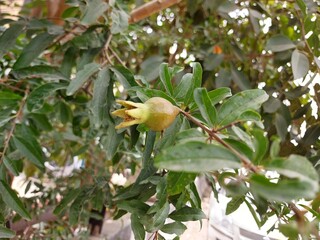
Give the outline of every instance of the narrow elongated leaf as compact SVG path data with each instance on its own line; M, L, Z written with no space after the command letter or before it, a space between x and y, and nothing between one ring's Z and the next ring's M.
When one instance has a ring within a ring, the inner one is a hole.
M195 221L207 218L206 216L201 209L188 207L187 206L177 210L176 210L169 215L169 219L170 218L176 221L183 221L181 222L188 221Z
M28 110L31 112L32 111L40 109L43 105L44 101L44 99L52 94L56 91L61 89L65 89L67 86L67 82L56 83L52 82L54 83L47 83L40 86L34 89L30 94L27 99L27 102L26 102Z
M202 67L200 63L199 62L195 62L191 65L193 69L193 75L194 87L196 88L200 88L202 84Z
M280 201L289 202L295 199L308 198L312 198L316 195L317 191L310 183L295 179L286 180L282 180L277 183L270 182L270 180L265 177L261 175L253 175L250 180L251 190L270 201Z
M3 33L0 37L0 59L2 58L4 54L8 51L15 45L17 37L21 34L24 29L25 25L21 24L15 24L11 26L5 31Z
M92 75L96 73L99 69L100 65L96 63L90 63L86 65L85 64L84 68L77 73L75 79L72 80L67 88L67 95L70 96L72 95L84 85Z
M228 215L232 213L237 210L244 201L244 197L242 196L235 196L237 197L233 197L228 203L226 209L226 215Z
M149 209L149 205L148 205L141 201L136 199L132 199L134 200L119 201L117 204L117 207L133 214L142 215L146 214L146 213Z
M71 190L67 193L59 204L54 210L53 213L57 215L61 213L68 205L70 203L78 196L81 191L81 189L80 188L76 188Z
M160 230L165 233L171 234L175 234L179 236L183 234L187 228L183 223L179 222L172 222L174 223L165 224Z
M168 65L167 63L163 63L160 65L159 76L160 74L160 79L166 90L166 92L172 96L173 94L173 89L171 81L171 75L169 70Z
M7 91L0 91L0 105L4 106L7 105L12 104L10 103L15 103L22 99L23 98L19 95L15 93Z
M319 188L318 181L319 181L319 177L317 172L310 161L306 158L302 156L296 155L290 155L288 159L282 159L280 158L272 160L271 162L267 164L267 168L271 170L274 170L283 175L290 178L297 178L301 180L302 181L309 182L313 187L316 192Z
M309 69L309 61L306 55L297 49L293 51L291 59L292 70L294 78L295 79L303 78L308 73Z
M37 142L35 138L28 136L28 138L25 138L21 136L14 136L13 139L14 143L23 156L30 160L36 166L41 170L44 170L44 157L40 146L38 142Z
M26 209L21 201L16 194L5 181L1 180L0 181L0 190L2 199L9 207L15 211L22 217L28 220L31 220L31 217L29 213Z
M16 166L13 162L13 160L5 156L4 155L3 162L8 170L15 176L18 176L19 174L19 172Z
M72 71L72 69L75 65L76 64L77 50L76 48L72 46L73 47L67 48L69 49L65 52L63 60L60 68L60 72L65 76L68 78L70 78Z
M237 137L250 147L253 152L254 150L254 146L252 140L252 139L245 131L238 127L233 125L232 128L233 132L237 135Z
M1 226L0 227L0 236L1 240L3 238L10 238L10 239L15 237L16 233L13 231L5 227Z
M232 96L231 91L231 89L226 87L221 87L223 88L220 88L213 90L209 92L208 93L209 98L210 98L213 105L215 105L219 103L221 101L228 97L230 97Z
M31 78L41 78L47 80L67 80L69 79L65 76L55 67L43 65L39 65L37 66L33 66L22 68L17 69L12 71L11 73L14 77L18 79Z
M213 127L216 121L217 117L217 112L214 106L213 106L209 97L206 89L204 88L196 88L194 91L194 99L199 109L202 116L205 120L209 127Z
M114 73L118 81L123 85L125 89L129 89L131 87L138 86L137 82L136 82L132 73L126 68L122 66L118 67L112 67L110 68Z
M320 134L320 124L313 124L315 125L311 125L307 130L304 136L301 141L302 144L307 145L311 145L315 143L318 141Z
M70 207L69 216L69 223L72 225L77 224L79 221L79 217L82 211L84 205L88 198L86 189L81 189L81 191L79 195L77 196L73 202Z
M289 39L286 36L282 35L276 35L272 37L267 41L266 48L268 50L270 50L274 52L279 52L288 50L296 47L294 43Z
M87 4L84 15L81 21L84 24L89 25L95 23L97 20L108 8L109 7L107 3L102 0L91 0L87 2Z
M167 190L169 195L175 195L180 193L184 190L186 186L195 180L196 176L197 175L193 173L177 172L171 172L171 170L168 174L167 179L167 185L168 183Z
M93 120L96 127L100 126L104 120L106 115L108 115L107 108L108 89L110 81L110 72L108 68L105 68L100 71L96 80L94 83L93 96L92 102Z
M46 32L45 33L41 33L32 39L28 45L24 48L21 54L15 63L13 67L13 69L17 69L22 68L29 66L31 62L41 54L52 42L55 39L56 35L52 35Z
M237 168L241 166L239 159L233 154L223 147L215 145L202 143L203 142L188 142L165 149L155 158L155 165L159 168L165 168L174 171L197 172L205 172L209 171L218 170L222 168Z
M187 106L193 99L193 97L194 89L197 88L201 87L202 81L202 68L200 64L201 63L193 63L192 65L193 69L192 78L192 84L187 93L186 94L184 104Z
M223 126L224 125L228 124L236 120L237 120L237 118L241 116L241 114L248 110L254 110L259 109L262 103L263 103L267 100L269 96L267 95L265 91L258 89L254 89L250 90L247 90L236 94L224 102L219 110L218 116L219 120L219 125Z
M192 85L192 81L193 77L191 73L188 73L184 75L178 85L174 91L174 95L176 99L181 100L179 99L184 100L185 97L187 93Z
M139 220L138 216L136 214L132 214L131 217L131 224L132 230L134 234L134 239L139 240L145 240L145 230L143 226Z
M152 229L155 231L160 229L164 224L169 214L170 209L170 205L168 201L166 201L159 211L157 211L155 215L153 217L153 224Z

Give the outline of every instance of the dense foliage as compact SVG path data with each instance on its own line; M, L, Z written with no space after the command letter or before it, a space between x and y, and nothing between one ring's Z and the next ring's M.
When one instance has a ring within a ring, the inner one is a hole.
M242 203L247 204L258 226L262 226L270 216L277 216L278 220L270 230L276 228L289 238L296 239L300 236L319 238L320 200L319 188L320 132L319 112L320 106L320 39L319 2L310 0L283 1L271 0L185 0L136 23L130 18L130 12L145 1L67 0L60 17L51 19L49 9L35 1L25 5L18 17L2 13L0 21L0 143L1 154L0 167L0 238L10 238L16 234L9 228L22 218L30 220L53 208L59 220L28 233L32 237L49 236L53 238L84 235L93 209L100 211L104 206L116 219L130 212L135 239L144 239L146 230L161 239L161 232L181 235L187 227L182 222L200 220L206 217L201 208L201 201L194 182L197 175L205 175L216 196L220 187L224 188L231 199L227 207L227 214L233 213ZM154 132L142 124L119 130L114 129L122 120L110 114L121 106L114 101L120 99L135 102L145 102L152 97L162 97L181 109L180 113L170 127L162 132ZM12 189L13 178L18 175L25 176L26 187L18 193ZM117 173L122 173L130 179L124 187L111 178ZM41 9L41 14L34 15L33 8ZM298 204L299 199L306 199L309 204Z

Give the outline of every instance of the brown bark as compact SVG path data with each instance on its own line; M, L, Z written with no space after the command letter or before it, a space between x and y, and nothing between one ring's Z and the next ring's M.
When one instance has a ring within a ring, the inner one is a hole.
M176 4L182 0L154 0L152 1L147 3L133 10L130 15L129 24L135 23L139 21L152 15L153 14L158 12L175 4Z

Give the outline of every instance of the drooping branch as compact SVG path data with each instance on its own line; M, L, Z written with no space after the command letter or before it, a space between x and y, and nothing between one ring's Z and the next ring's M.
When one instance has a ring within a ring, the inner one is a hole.
M129 24L134 23L135 23L152 15L153 14L158 12L164 9L176 4L182 0L154 0L152 1L147 3L133 10L130 15Z

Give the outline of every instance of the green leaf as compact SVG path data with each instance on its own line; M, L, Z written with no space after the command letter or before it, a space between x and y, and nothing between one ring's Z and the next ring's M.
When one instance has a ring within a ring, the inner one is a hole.
M5 181L1 180L0 181L0 191L2 199L10 208L19 214L19 215L27 220L31 220L31 217L29 213L26 209L21 201L16 194Z
M128 90L133 91L134 91L142 102L144 102L148 100L149 98L154 97L159 97L163 98L167 100L173 104L176 105L176 103L174 99L170 96L164 92L160 90L154 89L145 88L139 87L132 87L132 88Z
M236 94L224 102L220 108L218 114L219 121L219 125L222 126L229 124L238 119L241 115L243 113L248 110L255 110L260 108L261 104L265 102L268 98L268 93L267 95L265 91L258 89L254 89L250 90L247 90Z
M143 152L142 161L142 168L148 168L152 166L153 164L153 160L151 157L152 152L153 152L156 136L156 132L152 131L148 131L146 138L145 145L144 154Z
M165 88L167 93L171 96L173 95L173 89L171 81L171 75L169 70L168 65L167 63L163 63L160 65L160 69L159 73L160 79Z
M183 234L187 228L183 223L179 222L172 222L174 223L165 224L160 230L165 233L170 234L174 234L179 236Z
M309 61L306 55L297 49L293 51L291 59L292 70L294 78L295 79L297 79L305 77L309 70Z
M75 188L77 189L72 189L65 195L60 203L55 208L53 212L56 215L60 214L68 205L70 203L80 194L81 190L80 188Z
M208 95L207 90L204 88L196 88L194 91L194 99L199 109L202 116L205 120L209 127L213 127L216 121L217 117L217 112L214 106L212 105L211 100Z
M256 129L252 132L253 138L254 150L253 154L254 154L253 158L253 162L259 164L260 164L267 152L269 148L269 142L267 137L265 136L264 135L264 131Z
M150 206L141 201L136 199L132 199L134 200L130 200L120 201L117 203L117 207L133 214L137 214L138 216L142 216L146 214L146 212L149 210Z
M294 155L290 155L288 159L280 159L282 158L275 159L268 163L266 166L267 169L274 170L283 175L290 178L295 178L299 179L304 182L307 182L312 185L315 191L318 191L319 187L318 183L319 179L318 173L317 172L310 161L305 157L292 154Z
M131 224L132 230L134 234L134 239L139 240L145 240L145 230L143 226L143 224L141 224L139 219L137 215L136 214L132 214L131 217Z
M231 69L231 73L233 80L240 89L243 90L251 89L251 88L250 82L247 76L241 71L240 71L237 69L232 65Z
M28 110L31 112L37 110L38 110L43 106L45 98L51 95L56 91L61 89L65 89L67 87L67 83L65 82L57 83L53 82L51 83L47 83L40 86L36 88L32 91L28 97L26 102Z
M320 124L318 123L313 125L312 125L308 127L304 136L301 141L302 144L307 145L311 145L315 144L318 140L320 135Z
M13 139L14 143L23 156L30 160L36 166L41 170L44 170L44 157L43 153L39 144L35 138L30 136L26 137L22 136L14 136Z
M288 50L296 47L296 46L290 39L283 35L276 35L272 37L267 41L266 48L268 50L270 50L274 52L279 52Z
M69 214L69 221L70 225L73 225L78 224L79 220L79 217L82 211L83 207L83 206L88 199L86 189L81 189L81 191L79 195L77 196L73 202L70 207Z
M160 66L164 59L164 57L159 55L155 55L150 57L149 57L145 60L142 62L140 66L141 70L140 74L145 77L146 81L151 81L157 78L158 78L160 70Z
M27 115L29 120L33 121L38 129L45 131L51 131L53 128L46 114L32 113L31 113Z
M56 37L56 35L52 35L46 32L39 34L30 41L28 45L24 48L21 54L15 63L13 67L15 70L29 66L31 62L39 56L52 42Z
M175 89L174 91L174 95L177 100L180 100L185 102L185 98L187 94L187 93L192 86L192 82L193 76L191 73L186 73L181 79L178 85Z
M42 65L36 65L38 66L33 66L21 68L12 71L11 73L16 79L35 78L41 78L45 80L68 80L68 78L61 73L58 68L50 66Z
M75 66L77 57L77 49L73 46L67 49L64 55L63 60L60 67L60 72L65 76L68 78L70 78L72 72L72 68Z
M177 210L173 211L168 217L176 221L184 221L182 222L189 221L195 221L208 218L206 216L201 209L196 208L192 208L187 206Z
M13 164L13 160L8 157L4 156L3 161L3 162L6 167L14 176L18 176L19 174L19 170L18 170L16 165L15 164L14 162Z
M112 34L116 34L124 32L126 30L127 30L129 23L128 25L129 16L126 12L121 9L117 9L113 8L111 13L111 17L112 21L111 30L110 30Z
M213 90L209 92L208 93L209 98L210 98L213 105L215 105L219 103L221 101L228 97L232 96L231 91L231 89L226 87L221 87L223 88L220 88Z
M108 90L110 82L110 72L108 68L103 68L99 73L97 78L94 82L93 94L92 103L93 121L96 127L98 127L103 123L105 119L108 114L107 110L107 106Z
M0 227L0 237L1 239L6 238L10 238L10 239L15 237L16 233L13 231L5 227L1 226Z
M3 106L17 103L18 101L22 99L23 98L19 95L15 93L7 91L0 91L0 105Z
M228 203L226 209L226 215L228 215L232 213L237 210L244 201L244 197L242 196L236 196L232 198Z
M193 69L193 75L194 87L196 88L200 88L202 84L202 71L203 73L201 65L199 62L195 62L191 64L191 65Z
M14 24L4 31L0 37L0 59L2 59L3 55L7 52L16 44L16 40L19 35L24 31L25 25L23 24Z
M192 84L188 91L187 91L184 103L185 103L186 107L193 99L194 88L195 89L201 87L202 81L202 68L200 64L200 63L195 62L197 63L192 63L193 71L192 76Z
M201 199L198 192L197 188L194 182L193 182L191 183L190 184L190 185L186 187L186 189L189 195L191 206L197 208L201 209Z
M250 179L250 184L252 191L253 191L266 199L270 201L278 201L289 202L296 199L307 198L311 198L315 197L316 191L313 187L309 182L305 182L296 179L282 180L277 183L272 182L264 176L255 174L257 175L253 175Z
M281 141L280 138L276 137L272 142L270 149L270 156L271 158L275 158L278 157L280 150L281 146L280 145Z
M245 131L238 127L234 125L231 128L232 130L240 140L244 142L247 146L249 146L252 151L254 151L253 139L252 139L250 135L245 132Z
M102 136L100 141L104 148L106 153L107 159L112 159L116 153L121 142L123 140L124 132L118 134L113 123L110 123L105 133L106 134Z
M96 63L88 63L90 64L86 64L83 69L78 72L77 73L75 79L72 80L67 88L67 95L70 96L72 95L84 85L92 75L96 73L99 69L100 65Z
M164 224L169 214L170 209L170 205L168 201L165 201L164 205L159 209L153 217L152 228L153 231L159 230Z
M215 145L202 143L203 142L187 142L166 149L161 152L155 159L155 165L159 168L165 168L174 171L197 172L205 172L209 171L218 170L222 168L239 168L241 165L238 158L233 154L229 151L223 147Z
M287 130L289 125L285 118L286 117L279 113L276 113L275 116L275 124L277 132L283 142L284 140L285 142L288 132Z
M195 179L197 175L193 173L177 172L171 172L171 170L168 174L167 178L167 182L168 186L167 187L167 191L169 195L175 195L181 193L185 188L188 185L195 180Z
M91 1L87 1L87 5L85 10L84 15L81 21L82 23L86 25L90 25L96 23L97 20L109 7L107 3L101 0L89 0Z
M114 73L118 81L123 85L125 89L128 89L135 86L138 86L137 82L136 82L132 73L126 68L122 66L117 66L119 67L110 67L110 68Z

